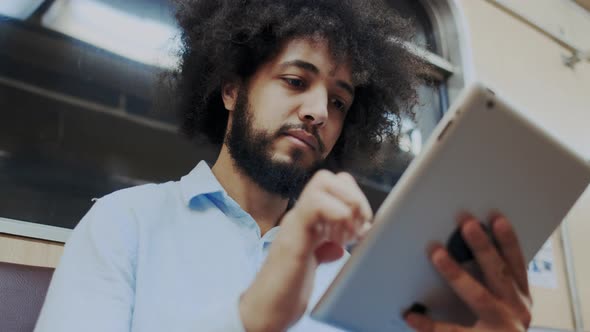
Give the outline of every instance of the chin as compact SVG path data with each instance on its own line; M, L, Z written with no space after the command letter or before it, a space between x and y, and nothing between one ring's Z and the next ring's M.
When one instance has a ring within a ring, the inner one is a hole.
M314 164L314 160L309 160L310 158L301 153L294 152L296 153L282 154L284 153L277 153L272 157L273 162L289 165L297 166L304 169L308 169Z

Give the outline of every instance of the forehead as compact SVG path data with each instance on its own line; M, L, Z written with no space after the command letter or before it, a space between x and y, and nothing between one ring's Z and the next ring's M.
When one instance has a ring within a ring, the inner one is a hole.
M328 42L322 39L306 38L297 38L287 41L282 47L279 52L270 63L273 67L279 67L283 64L297 60L303 61L312 64L319 69L319 74L328 76L351 82L352 76L349 60L345 58L340 60L336 59L329 48Z

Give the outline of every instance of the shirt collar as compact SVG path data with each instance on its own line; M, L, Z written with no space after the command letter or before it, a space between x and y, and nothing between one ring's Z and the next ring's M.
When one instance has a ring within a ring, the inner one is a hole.
M262 238L262 239L265 244L269 244L273 242L280 228L280 226L275 226L266 233Z
M205 161L200 161L197 165L191 172L180 179L180 184L183 200L189 206L191 201L194 197L206 194L220 192L225 193L225 191Z
M179 182L183 200L186 205L190 206L193 199L199 196L209 194L218 194L209 198L215 200L220 199L224 205L222 209L224 212L236 218L247 219L249 224L256 224L249 214L242 209L226 192L213 173L208 164L204 161L200 161L194 169L188 174L182 177ZM271 243L274 239L280 227L276 226L267 232L263 238L265 243ZM295 201L290 201L288 209L290 209Z

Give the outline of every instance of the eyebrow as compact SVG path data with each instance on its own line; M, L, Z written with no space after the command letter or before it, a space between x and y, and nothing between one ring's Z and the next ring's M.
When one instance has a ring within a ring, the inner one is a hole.
M299 60L291 60L293 61L288 61L281 64L281 68L285 68L293 66L301 69L307 71L311 72L316 75L318 75L320 71L316 66L311 63L305 61ZM352 96L354 96L354 88L349 84L341 80L337 80L336 84L341 88L345 90Z

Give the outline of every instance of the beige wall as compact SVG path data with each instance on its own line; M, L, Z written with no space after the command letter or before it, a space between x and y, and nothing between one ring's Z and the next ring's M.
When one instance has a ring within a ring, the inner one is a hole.
M587 127L590 122L590 63L579 63L573 70L562 64L562 56L569 53L545 36L501 11L484 0L461 0L469 28L475 77L488 83L519 106L536 121L584 156L590 159L590 132Z
M585 10L576 3L570 0L498 0L498 2L507 5L516 10L526 15L530 20L538 23L548 30L570 41L582 49L590 49L590 19L590 12Z
M493 5L493 1L481 0L458 0L464 13L470 36L468 42L471 46L473 78L484 81L516 104L534 120L590 161L590 66L588 62L578 64L572 69L563 65L562 56L570 53L546 36ZM590 15L578 6L566 0L506 0L500 2L513 8L542 25L558 32L580 47L590 48ZM590 236L590 189L576 206L567 218L572 241L574 260L586 331L590 331L590 258L584 254L590 250L590 245L586 239ZM553 236L557 256L559 285L558 290L534 289L534 325L538 326L573 330L573 324L563 262L563 252L559 236Z
M568 282L564 264L561 238L558 230L550 239L554 249L555 259L555 269L557 277L557 289L552 289L536 287L532 287L531 291L534 303L533 310L533 326L557 329L573 330L574 326L572 312L568 290Z

